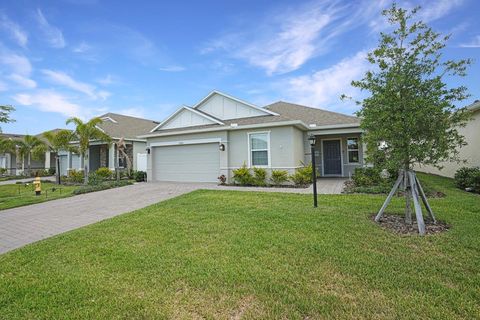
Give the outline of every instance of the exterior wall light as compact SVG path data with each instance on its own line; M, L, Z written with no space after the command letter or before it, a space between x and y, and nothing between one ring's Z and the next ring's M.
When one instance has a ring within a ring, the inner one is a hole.
M225 145L221 143L220 145L219 143L219 150L221 151L225 151Z
M150 154L151 150L150 147L147 147L146 150L147 154Z

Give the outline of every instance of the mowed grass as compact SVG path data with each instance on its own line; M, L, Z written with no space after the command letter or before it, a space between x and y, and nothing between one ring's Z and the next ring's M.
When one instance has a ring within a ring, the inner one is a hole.
M480 317L480 197L454 189L451 180L438 177L419 175L423 183L447 194L445 198L432 199L431 204L439 219L446 221L453 227L446 233L424 237L395 235L378 227L369 219L382 203L384 196L356 195L319 196L319 208L313 210L311 197L306 195L238 192L234 191L198 191L31 245L0 256L0 318L9 319L193 319L203 318L212 319L320 319L344 318L365 319L472 319ZM401 199L395 198L387 213L401 214L403 210Z
M42 182L42 193L39 197L35 195L33 184L29 183L28 185L22 184L14 184L0 185L0 210L33 204L56 199L72 196L73 191L79 187L75 186L61 186L59 190L59 186L48 182ZM52 188L57 189L52 192Z

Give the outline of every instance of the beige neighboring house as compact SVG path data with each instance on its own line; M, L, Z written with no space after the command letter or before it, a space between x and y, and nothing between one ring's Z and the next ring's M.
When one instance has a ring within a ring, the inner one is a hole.
M133 170L144 171L148 170L147 169L146 139L138 138L139 135L143 135L149 132L160 123L151 120L145 119L113 113L107 113L98 117L103 121L97 127L112 138L113 142L118 142L122 137L126 144L126 152L132 163ZM115 143L110 144L100 141L91 141L87 156L87 160L86 167L89 172L94 171L101 167L107 167L114 171L117 158L117 151ZM63 151L59 153L60 159L60 174L65 175L71 170L81 170L85 167L84 160L79 155L72 152ZM126 159L120 156L119 159L119 166L121 169L126 168L127 164ZM78 143L73 142L72 145L78 145Z
M452 178L457 170L462 167L480 167L480 101L478 100L466 108L468 111L472 112L472 118L464 128L460 128L459 131L465 138L467 145L459 149L459 156L461 160L465 160L466 163L447 162L442 164L443 168L442 170L429 166L423 166L416 169L419 171L436 174Z
M150 133L138 137L146 140L148 155L147 176L149 181L218 182L219 175L225 175L230 182L232 178L232 170L240 167L244 164L250 168L261 167L270 171L275 169L286 170L290 173L310 162L311 156L310 145L308 139L309 135L316 135L315 152L317 167L322 177L349 177L356 167L364 165L364 148L361 141L360 119L356 117L281 101L262 107L217 91L213 91L193 106L183 106L152 129Z

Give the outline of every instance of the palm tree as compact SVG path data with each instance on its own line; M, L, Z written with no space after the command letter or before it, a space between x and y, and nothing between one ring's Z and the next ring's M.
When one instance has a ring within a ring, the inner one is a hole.
M64 129L65 130L52 131L48 131L43 133L43 137L49 142L48 148L51 152L55 153L55 164L56 180L57 184L61 184L60 175L60 161L59 152L63 150L68 151L72 151L75 149L69 144L73 139L74 135L72 131Z
M37 137L29 135L25 135L23 140L16 141L19 147L19 153L22 158L22 163L27 156L27 171L29 175L31 172L31 160L32 158L36 160L40 159L44 156L46 147L45 143Z
M100 129L99 130L98 125L103 122L99 117L91 119L87 122L84 122L80 119L76 117L72 117L67 120L66 125L73 123L76 127L74 133L79 141L79 145L78 150L82 159L84 160L84 183L87 184L88 182L88 174L86 160L87 152L89 148L90 144L90 140L97 140L105 142L110 144L111 138Z

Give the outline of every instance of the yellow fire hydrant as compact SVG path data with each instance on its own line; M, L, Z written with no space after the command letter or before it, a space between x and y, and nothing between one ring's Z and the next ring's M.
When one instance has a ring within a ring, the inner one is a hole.
M35 176L34 183L33 181L36 196L42 195L41 194L41 180L39 176L37 176L36 178Z

